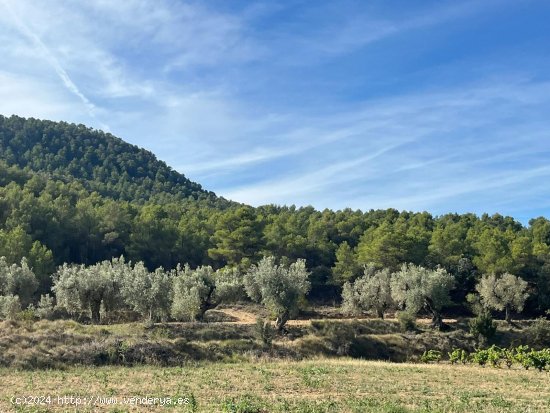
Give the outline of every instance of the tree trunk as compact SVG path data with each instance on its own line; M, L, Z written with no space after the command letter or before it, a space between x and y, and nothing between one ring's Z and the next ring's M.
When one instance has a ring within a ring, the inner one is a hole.
M214 292L214 288L212 287L209 292L208 296L207 297L201 305L199 310L200 312L197 317L198 322L199 321L203 321L204 319L205 312L216 307L216 304L212 301L212 297Z
M100 315L101 301L95 301L90 304L92 323L95 324L99 324L100 322Z
M289 318L288 312L285 311L278 316L275 322L275 326L278 332L281 333L284 331L284 327Z
M432 318L431 327L440 330L442 329L443 325L442 317L440 311L437 311L434 307L431 299L427 298L425 302L425 307L428 311L432 313Z
M442 317L440 313L434 311L432 316L432 320L431 325L432 327L438 330L441 330L443 326L443 324Z
M505 318L506 322L510 324L512 323L511 314L511 309L509 305L505 306Z
M378 318L384 319L384 310L380 308L378 308L377 311Z

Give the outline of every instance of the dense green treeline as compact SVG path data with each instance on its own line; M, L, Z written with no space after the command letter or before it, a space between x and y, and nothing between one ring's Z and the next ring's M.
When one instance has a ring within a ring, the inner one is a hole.
M395 273L404 262L432 269L442 267L455 279L451 296L455 305L462 305L484 274L511 273L528 282L529 298L525 307L527 312L538 314L550 309L550 221L542 217L533 219L527 228L512 218L499 215L450 214L435 217L428 213L399 212L395 209L362 211L348 209L337 211L269 205L256 208L230 202L206 192L146 152L109 135L80 126L29 119L0 117L0 148L3 161L0 165L0 253L9 264L19 263L24 256L39 279L37 297L51 288L51 275L60 264L69 263L90 265L122 255L133 262L143 261L151 272L160 266L169 271L181 263L188 263L192 268L208 265L216 269L228 266L250 267L264 256L285 257L289 263L304 258L307 264L311 286L309 297L313 299L338 300L343 285L363 275L366 264Z
M192 266L211 265L215 268L226 266L244 266L257 262L263 256L287 257L291 261L301 258L306 259L313 287L312 294L317 298L339 297L339 287L361 275L367 263L394 271L406 262L433 268L441 266L455 277L454 302L461 303L483 274L511 272L525 279L533 293L527 307L529 311L543 311L549 308L550 266L550 222L544 218L533 219L527 229L510 217L451 214L433 218L429 213L399 212L395 210L361 211L318 211L310 207L305 208L270 206L256 208L240 205L218 205L215 200L186 200L162 203L147 202L142 204L107 198L86 190L79 182L63 182L2 165L0 169L0 252L11 264L26 256L41 281L41 292L48 291L51 272L63 262L91 264L123 255L134 262L143 261L151 271L161 266L170 270L180 263L188 263Z

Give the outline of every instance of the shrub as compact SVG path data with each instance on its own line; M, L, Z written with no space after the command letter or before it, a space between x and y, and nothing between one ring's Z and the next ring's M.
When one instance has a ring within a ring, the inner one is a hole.
M502 349L494 345L487 349L487 361L491 366L496 367L500 366L502 354Z
M21 304L17 295L8 295L4 296L0 296L0 319L13 320L17 319L17 315L21 310Z
M425 363L434 362L438 362L441 360L442 354L440 351L436 350L429 350L424 352L420 358L421 361Z
M484 311L474 318L470 320L469 325L470 333L480 342L485 342L490 340L495 335L496 331L496 325L492 317L489 312Z
M518 346L515 350L515 360L520 364L526 369L533 367L540 371L545 369L550 366L550 350L548 348L538 351L531 349L530 351L528 346Z
M459 363L466 364L468 361L468 353L463 349L455 349L448 353L449 359L452 365L453 364Z
M401 311L397 313L397 317L400 327L403 332L411 331L415 331L416 329L416 319L415 315L410 313L406 311Z
M53 318L54 308L55 307L54 302L54 298L49 295L42 295L37 307L35 311L36 316L41 319L47 319L49 320Z
M27 307L32 301L33 295L37 289L38 285L38 281L36 277L25 258L22 259L20 265L15 264L9 265L4 257L0 257L0 295L9 296L17 296L22 307Z
M533 322L525 331L530 343L536 346L546 346L550 345L550 321L542 317L540 317Z
M520 364L526 369L528 369L532 366L530 357L528 356L529 352L529 346L525 345L524 346L520 345L521 346L516 347L514 351L514 360Z
M265 347L271 347L273 339L275 335L275 330L272 326L270 322L259 317L256 321L255 327L255 331L256 335Z
M16 314L16 318L21 321L28 323L32 323L35 319L35 310L33 306L32 305Z
M539 371L543 371L546 367L550 367L550 349L544 349L539 351L532 350L528 355L531 365Z
M533 367L539 371L550 370L550 348L546 348L538 351L531 349L526 345L521 345L515 348L503 349L494 345L486 349L480 349L472 353L469 358L469 361L484 366L488 364L494 367L499 367L504 362L509 369L516 362L526 369ZM449 353L449 359L453 365L462 359L465 364L467 360L466 354L464 350L456 349ZM430 362L430 352L425 352L421 360L425 362Z
M501 357L504 362L508 368L511 368L514 362L514 353L513 349L502 349L501 352Z
M486 350L480 349L470 355L470 358L472 362L476 363L481 366L484 366L487 362L489 357L488 350Z

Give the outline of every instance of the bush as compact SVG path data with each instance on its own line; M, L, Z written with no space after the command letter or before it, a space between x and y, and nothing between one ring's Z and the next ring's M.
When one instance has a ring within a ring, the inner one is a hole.
M32 305L28 307L28 308L17 313L16 318L21 321L28 323L31 323L35 321L35 310Z
M0 296L0 319L11 320L15 320L18 314L21 310L21 304L17 295L8 295L6 296Z
M411 331L415 331L417 326L416 325L416 316L406 311L401 311L397 313L397 317L400 327L403 332Z
M550 321L542 317L540 317L531 324L525 331L530 343L536 346L546 346L550 345Z
M524 346L519 345L514 351L514 361L522 365L525 369L529 369L530 366L531 368L531 361L528 355L529 353L529 346L526 345Z
M548 367L550 367L550 349L544 349L539 351L532 350L528 355L531 365L539 371L542 371Z
M526 369L533 367L540 371L546 369L550 369L550 349L546 348L538 351L531 349L530 351L528 346L518 346L515 350L515 354L514 359Z
M483 366L487 363L489 357L488 352L488 350L486 350L480 349L470 355L471 361L478 364L478 365Z
M440 351L436 350L428 350L423 353L420 359L421 361L425 363L434 362L438 362L441 360L442 354Z
M453 352L448 353L449 359L449 360L452 364L460 363L465 364L468 362L468 353L463 349L455 349L451 351Z
M501 362L502 354L502 349L494 345L487 349L487 362L493 367L499 367Z
M492 317L488 311L481 312L477 317L470 320L469 325L470 333L480 342L485 342L490 340L495 335L496 331L496 325Z
M54 308L55 307L54 302L54 298L49 295L42 295L37 307L35 311L36 316L41 319L45 319L50 320L53 318Z
M276 332L269 321L261 318L257 318L255 326L255 331L256 335L261 342L264 346L269 348L272 346L272 342Z

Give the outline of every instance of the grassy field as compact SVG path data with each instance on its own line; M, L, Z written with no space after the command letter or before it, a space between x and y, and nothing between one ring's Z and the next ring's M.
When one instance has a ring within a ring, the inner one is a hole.
M482 368L469 366L402 364L344 359L318 359L305 361L253 361L234 363L218 363L204 362L188 364L182 367L166 368L150 366L128 367L75 367L64 370L19 371L11 369L0 369L0 412L93 411L115 412L148 411L245 412L487 412L550 412L550 382L548 374L532 371ZM122 396L187 398L189 403L174 407L124 405L66 406L58 405L56 396L99 396L123 402ZM41 396L52 395L52 405L39 407L16 407L9 402L12 396Z

